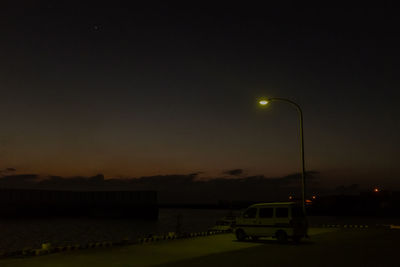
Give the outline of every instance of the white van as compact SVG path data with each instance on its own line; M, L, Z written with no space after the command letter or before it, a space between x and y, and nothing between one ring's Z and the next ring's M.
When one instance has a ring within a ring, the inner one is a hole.
M235 230L236 236L239 241L242 241L249 237L256 241L260 237L273 237L277 238L279 242L284 243L290 238L297 242L299 242L301 238L307 235L308 224L301 207L292 202L279 202L275 203L265 203L255 204L247 208L236 220Z

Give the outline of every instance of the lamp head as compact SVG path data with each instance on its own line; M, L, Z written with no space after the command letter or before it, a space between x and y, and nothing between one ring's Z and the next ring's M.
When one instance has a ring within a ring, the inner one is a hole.
M259 104L263 106L265 106L270 102L267 100L263 99L259 101Z

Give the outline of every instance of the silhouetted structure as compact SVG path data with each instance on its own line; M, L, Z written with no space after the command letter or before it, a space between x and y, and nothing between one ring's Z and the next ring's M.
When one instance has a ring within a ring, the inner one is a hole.
M107 217L121 217L147 219L158 219L157 192L153 191L65 191L43 190L5 189L0 189L0 218L19 217L69 216L84 216Z
M358 195L337 195L320 197L315 200L309 208L309 214L314 215L360 216L400 216L400 192L381 191L379 192L363 192Z

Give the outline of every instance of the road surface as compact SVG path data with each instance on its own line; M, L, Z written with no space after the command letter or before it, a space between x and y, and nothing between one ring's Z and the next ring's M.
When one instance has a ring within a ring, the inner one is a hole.
M17 267L28 266L32 267L39 266L49 266L53 267L72 266L76 267L83 266L167 266L283 266L367 266L399 266L400 248L398 243L400 239L400 230L370 229L341 229L315 228L310 230L310 239L298 244L279 244L273 239L262 239L257 242L237 242L233 234L226 234L169 241L164 241L140 245L75 251L21 259L6 259L0 260L0 266L5 267L10 266Z

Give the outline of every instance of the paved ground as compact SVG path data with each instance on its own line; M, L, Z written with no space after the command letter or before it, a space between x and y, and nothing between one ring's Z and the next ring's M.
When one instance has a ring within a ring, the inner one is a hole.
M309 267L314 266L375 266L400 266L400 231L390 230L340 230L340 231L323 234L315 236L310 240L300 245L281 245L268 241L264 241L264 246L259 246L236 251L210 255L161 265L165 266L233 266L305 266Z
M292 244L281 245L270 239L261 240L257 243L251 242L237 242L232 234L227 234L189 239L170 241L141 245L100 249L86 250L48 255L25 259L14 259L0 260L0 266L4 267L11 266L15 267L24 266L75 266L153 266L157 265L166 266L296 266L399 266L400 230L350 230L322 229L310 229L311 238L298 245Z

